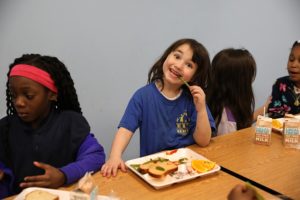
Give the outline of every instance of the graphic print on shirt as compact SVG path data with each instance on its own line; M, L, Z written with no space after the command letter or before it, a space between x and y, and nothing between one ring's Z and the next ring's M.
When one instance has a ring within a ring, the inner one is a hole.
M189 117L188 119L187 111L185 111L178 117L177 117L176 121L177 133L180 135L184 136L188 134L190 119Z

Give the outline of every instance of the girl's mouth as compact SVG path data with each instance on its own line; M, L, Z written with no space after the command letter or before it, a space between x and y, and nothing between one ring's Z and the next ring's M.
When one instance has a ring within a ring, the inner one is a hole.
M28 113L18 113L18 116L21 118L26 118L28 115Z
M178 72L175 70L174 71L171 67L170 72L176 76L177 77L182 77L182 75Z

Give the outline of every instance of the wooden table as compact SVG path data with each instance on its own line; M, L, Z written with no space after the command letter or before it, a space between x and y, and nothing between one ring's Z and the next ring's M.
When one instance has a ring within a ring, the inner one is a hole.
M157 190L155 189L132 172L129 171L126 173L119 172L116 177L107 178L103 177L99 172L93 176L99 188L99 193L102 195L109 195L113 193L118 196L122 200L131 200L140 199L147 200L160 199L158 200L170 199L174 200L179 199L227 199L228 192L237 184L244 184L244 182L224 172L220 171L214 174L204 177L200 177L186 182L175 184L169 187L164 188ZM270 194L258 189L259 193L268 199L272 200L276 198ZM69 191L75 189L76 184L66 187L60 189ZM9 200L13 199L15 197L11 197L6 199Z
M272 134L272 144L269 146L254 144L254 137L255 131L254 126L250 128L245 129L229 134L213 138L210 145L204 149L196 145L190 146L191 149L216 162L220 165L245 177L261 184L276 191L294 199L300 199L300 150L285 148L282 143L282 135L274 132Z
M236 184L245 184L242 181L228 174L221 171L214 174L203 177L197 178L186 182L175 184L171 186L157 190L141 179L130 171L127 173L119 173L117 177L111 178L103 178L99 173L95 175L95 179L99 185L100 193L104 195L109 195L113 191L123 200L140 199L147 200L160 199L158 200L167 199L173 199L171 200L180 199L226 199L229 192ZM259 192L264 195L268 199L274 199L274 197L268 193L265 192L258 189Z

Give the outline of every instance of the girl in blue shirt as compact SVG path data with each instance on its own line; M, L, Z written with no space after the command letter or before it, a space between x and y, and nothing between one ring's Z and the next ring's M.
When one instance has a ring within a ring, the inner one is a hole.
M111 149L110 157L101 169L103 176L116 176L118 168L125 172L126 168L121 156L137 128L140 128L140 155L143 156L164 150L184 147L195 143L201 146L207 146L210 141L212 133L215 129L214 121L206 104L205 99L205 90L209 73L210 62L208 53L204 46L195 40L191 39L181 39L172 44L163 54L161 58L156 62L150 70L148 76L148 84L136 91L130 101L122 118Z
M88 123L82 115L81 109L73 82L69 72L63 63L54 57L46 56L42 56L38 54L27 54L15 60L9 68L6 93L7 107L7 116L0 120L0 198L18 193L24 188L31 187L40 187L57 188L65 184L69 184L74 182L81 178L86 172L99 170L105 160L105 156L103 148L90 132L90 128Z

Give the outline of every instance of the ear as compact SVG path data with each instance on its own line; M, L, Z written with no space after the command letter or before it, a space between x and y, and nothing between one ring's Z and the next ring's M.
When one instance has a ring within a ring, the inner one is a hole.
M50 101L54 101L57 102L57 94L51 91L50 91L49 95L49 99Z

